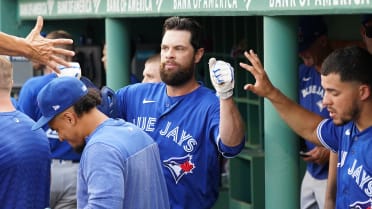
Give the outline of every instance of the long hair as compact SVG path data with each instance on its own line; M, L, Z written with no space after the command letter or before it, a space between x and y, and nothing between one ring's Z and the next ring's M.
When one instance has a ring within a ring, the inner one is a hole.
M83 96L80 100L73 105L73 108L75 112L78 116L79 117L83 115L83 113L87 113L88 112L92 109L101 104L101 98L100 93L97 89L93 88L88 88L88 92L87 95Z

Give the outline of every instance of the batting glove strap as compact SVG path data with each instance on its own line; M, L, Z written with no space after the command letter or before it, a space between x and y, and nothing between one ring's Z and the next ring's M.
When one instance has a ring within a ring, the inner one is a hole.
M218 95L220 99L227 99L233 96L233 89L231 89L226 92L217 92L217 96Z

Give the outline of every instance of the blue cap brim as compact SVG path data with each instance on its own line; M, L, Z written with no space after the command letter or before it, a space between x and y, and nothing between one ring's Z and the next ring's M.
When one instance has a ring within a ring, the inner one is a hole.
M48 124L48 122L52 120L54 116L48 117L46 117L42 116L32 127L32 131L36 130L40 128L41 128L47 124Z

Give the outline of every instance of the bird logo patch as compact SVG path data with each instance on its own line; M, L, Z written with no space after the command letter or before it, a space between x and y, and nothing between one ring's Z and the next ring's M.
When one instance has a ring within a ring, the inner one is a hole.
M190 174L195 167L194 163L192 161L192 156L188 154L189 155L187 155L183 157L173 157L163 161L164 166L168 168L172 175L176 183L177 184L184 175Z
M356 202L351 205L350 206L351 209L371 209L372 204L370 203L372 203L372 199L370 199L368 200L363 202L359 201Z

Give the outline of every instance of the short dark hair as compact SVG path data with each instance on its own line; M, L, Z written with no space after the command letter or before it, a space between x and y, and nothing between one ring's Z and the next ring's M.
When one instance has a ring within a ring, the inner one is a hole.
M62 30L56 30L49 32L46 36L46 38L53 39L62 39L60 38L67 39L73 39L72 35L66 31ZM67 44L65 45L60 45L57 47L65 49L72 51L76 50L75 49L73 44Z
M332 73L340 74L340 81L347 82L354 81L369 85L372 88L372 56L366 49L356 46L347 47L338 49L332 52L323 62L321 70L321 74L325 76Z
M175 17L170 17L165 20L163 27L163 37L167 30L182 30L189 31L191 34L191 38L190 42L194 49L195 50L202 48L202 28L200 24L195 20L190 18L174 16Z
M92 109L101 104L101 99L100 92L95 88L88 88L88 93L84 96L77 102L73 105L73 108L75 112L78 116L79 117L83 115L83 113L87 113L88 112Z

